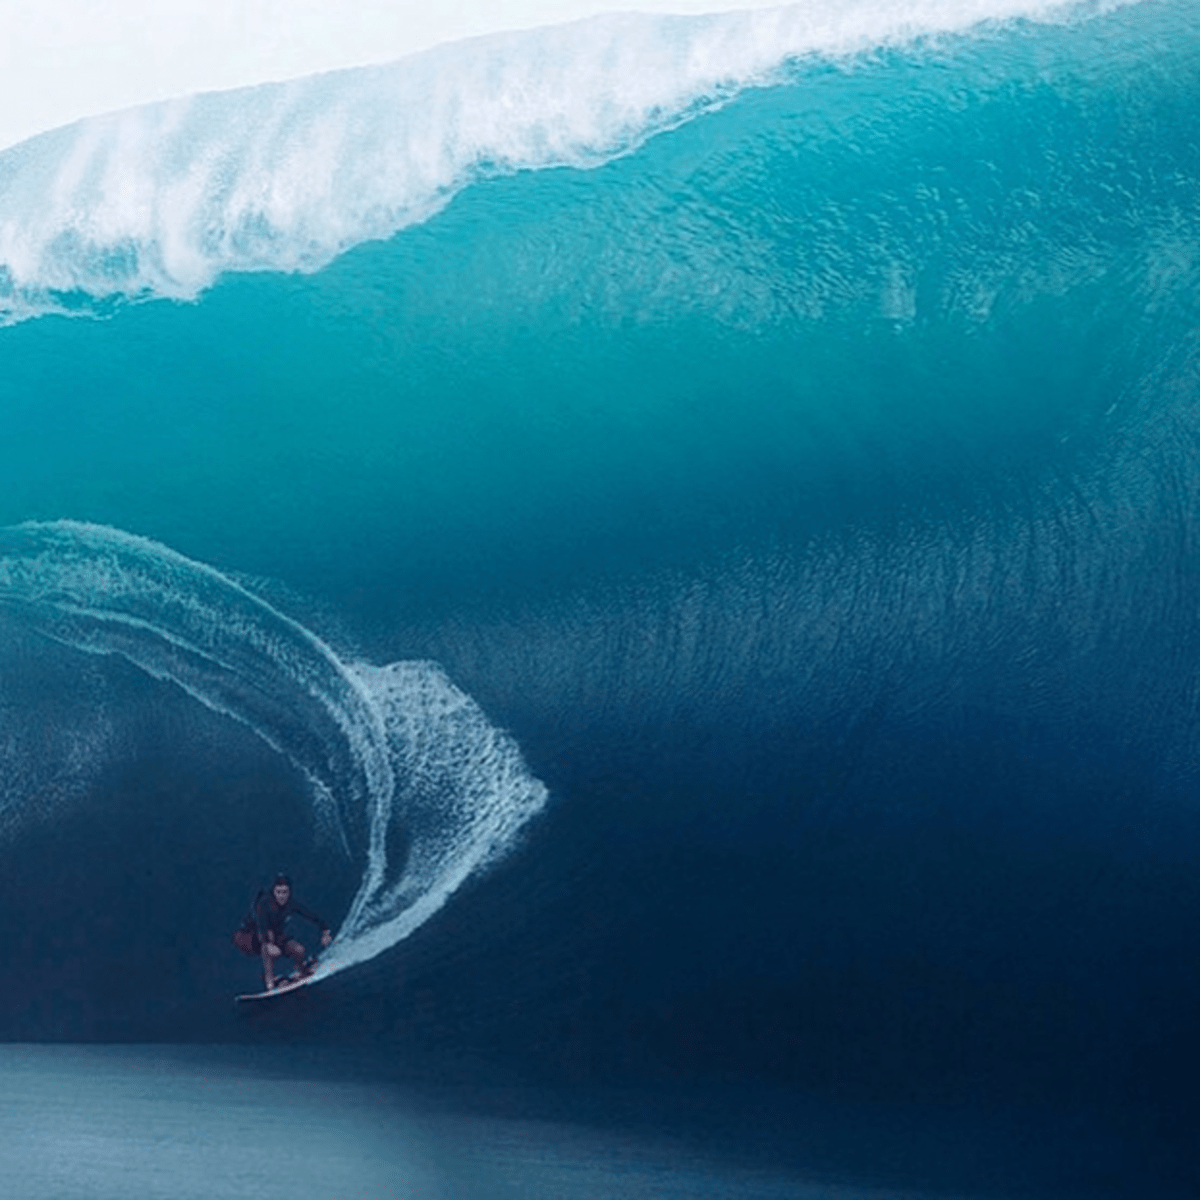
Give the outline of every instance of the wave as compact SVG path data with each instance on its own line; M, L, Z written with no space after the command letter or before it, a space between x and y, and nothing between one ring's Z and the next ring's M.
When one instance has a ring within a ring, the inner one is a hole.
M432 662L399 662L382 667L342 661L320 638L222 574L156 543L112 528L63 521L17 525L0 534L0 606L43 635L87 653L120 655L155 678L172 682L209 708L245 723L310 780L318 824L363 868L361 884L322 968L328 974L369 959L407 936L438 910L467 878L501 857L548 799L545 787L527 772L514 740L492 727L480 709Z
M101 312L122 298L194 298L225 271L316 271L345 249L427 219L473 181L522 170L599 165L751 88L780 83L799 60L841 58L936 35L961 32L1019 18L1053 21L1107 12L1138 0L930 0L898 7L879 0L846 0L698 17L614 14L523 33L497 35L451 44L383 66L328 73L297 81L189 97L92 118L27 141L0 154L0 324L48 312Z

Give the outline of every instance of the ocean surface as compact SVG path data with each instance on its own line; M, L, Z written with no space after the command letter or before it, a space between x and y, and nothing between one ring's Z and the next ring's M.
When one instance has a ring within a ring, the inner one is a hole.
M397 63L165 103L83 121L0 152L0 905L8 938L0 1013L5 1189L29 1198L271 1195L287 1164L217 1165L199 1150L247 1128L307 1146L304 1171L330 1196L1186 1196L1200 1190L1200 626L1200 10L1189 0L1051 5L1029 0L863 1L682 19L628 14L447 45ZM249 1012L232 1004L260 975L230 940L256 890L282 868L338 935L312 987ZM58 1175L37 1148L47 1139L70 1150Z

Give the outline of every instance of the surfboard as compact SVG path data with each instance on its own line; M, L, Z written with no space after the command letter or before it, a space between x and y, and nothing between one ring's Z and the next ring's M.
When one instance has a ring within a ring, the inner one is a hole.
M316 977L315 970L298 978L292 976L271 990L237 995L234 1000L236 1004L250 1003L270 1000L301 988L313 982Z

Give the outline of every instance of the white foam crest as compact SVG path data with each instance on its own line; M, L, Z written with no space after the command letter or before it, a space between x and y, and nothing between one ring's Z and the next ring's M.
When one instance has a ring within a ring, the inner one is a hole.
M510 848L520 828L545 805L545 787L527 773L514 740L492 727L482 712L432 663L399 663L384 667L343 663L321 639L223 575L153 542L105 527L61 522L19 526L0 532L0 604L29 627L66 645L92 653L120 655L155 677L173 682L209 708L244 722L311 780L315 807L362 869L361 883L322 974L364 961L408 935L440 908L462 882ZM9 805L0 828L11 830L18 816Z
M524 33L492 35L437 48L394 63L150 105L84 121L22 143L0 155L0 322L10 323L45 311L71 311L115 297L195 297L223 271L314 271L351 245L390 234L429 217L469 182L491 175L561 165L594 166L635 147L649 136L723 102L743 88L776 82L788 63L807 55L844 55L1009 18L1057 19L1065 13L1096 13L1138 0L906 0L810 0L785 7L691 18L618 13Z

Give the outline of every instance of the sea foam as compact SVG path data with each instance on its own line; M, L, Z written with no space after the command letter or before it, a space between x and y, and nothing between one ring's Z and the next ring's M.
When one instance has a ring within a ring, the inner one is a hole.
M114 301L153 297L193 299L225 271L316 271L345 249L427 219L473 181L523 170L598 165L750 88L776 84L808 56L845 57L934 35L986 28L999 21L1072 19L1123 6L1128 0L1063 5L1044 0L849 0L695 17L614 14L522 33L494 35L446 45L384 66L345 70L294 81L189 97L95 117L31 139L0 154L0 324L48 312L101 312Z

